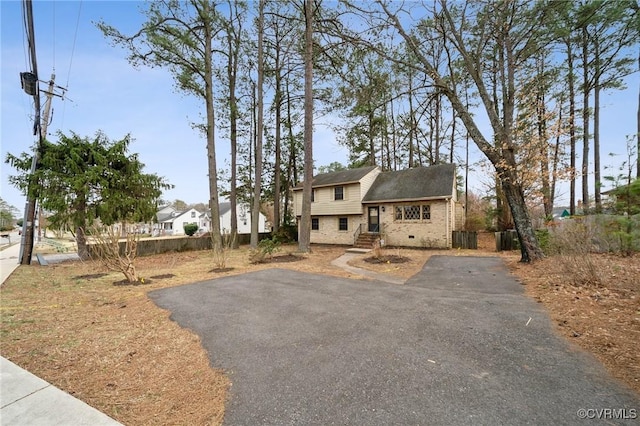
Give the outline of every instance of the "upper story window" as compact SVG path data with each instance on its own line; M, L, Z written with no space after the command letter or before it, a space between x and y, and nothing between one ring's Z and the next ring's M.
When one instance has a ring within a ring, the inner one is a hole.
M311 194L311 202L315 202L315 194L316 190L314 189L312 189Z
M338 186L334 188L334 200L344 200L344 187L342 186Z
M194 218L196 217L196 212L191 212L191 217Z

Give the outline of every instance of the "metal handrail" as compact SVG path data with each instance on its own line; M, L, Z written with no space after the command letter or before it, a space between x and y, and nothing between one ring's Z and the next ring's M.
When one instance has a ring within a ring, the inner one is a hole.
M356 243L359 236L362 232L362 223L360 223L356 230L354 234L354 244Z

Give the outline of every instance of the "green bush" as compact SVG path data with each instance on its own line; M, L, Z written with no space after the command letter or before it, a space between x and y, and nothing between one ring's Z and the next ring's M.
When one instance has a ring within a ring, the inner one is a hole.
M249 261L254 264L261 263L267 258L272 256L276 252L280 250L280 243L275 237L272 239L264 239L259 242L257 248L250 251L249 256Z
M550 234L548 229L539 229L535 231L535 232L539 245L542 251L547 255L549 254L550 248Z
M198 229L198 225L194 223L190 223L188 224L184 224L184 230L185 234L189 236L193 236L197 231Z
M274 253L280 250L280 242L275 238L271 239L264 239L259 242L258 247L265 254L270 257Z

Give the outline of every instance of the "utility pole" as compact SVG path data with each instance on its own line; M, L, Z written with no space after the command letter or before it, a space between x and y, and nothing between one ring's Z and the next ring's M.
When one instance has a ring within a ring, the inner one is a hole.
M52 99L54 95L57 96L54 92L55 73L51 73L51 78L49 82L48 90L44 92L46 96L46 98L42 120L41 127L41 135L43 139L47 140L47 131L50 119L51 110L52 106ZM38 222L38 242L40 242L42 237L42 221L43 217L41 208L38 204L37 208L38 216L37 224Z
M37 138L36 146L32 160L30 180L32 179L37 168L38 158L42 143L40 112L41 104L38 83L38 71L35 44L35 37L32 2L31 0L25 0L23 6L26 18L27 38L29 50L29 56L31 60L31 73L32 82L36 84L31 90L27 90L26 86L23 86L28 94L32 95L34 99L35 115L33 133ZM26 265L30 264L33 250L34 240L34 224L36 200L31 190L32 183L30 182L28 191L23 223L23 227L19 260L21 264Z
M41 120L41 108L37 61L36 56L35 36L32 0L24 0L23 5L29 56L31 63L31 72L21 73L23 88L27 94L33 96L35 112L33 134L36 138L36 146L33 154L27 194L27 200L25 204L23 226L19 259L19 264L30 265L34 246L36 203L36 198L33 192L34 178L38 165L40 152L42 148L48 124L53 93L55 75L53 74L49 84L49 89L47 93L48 103L43 120Z

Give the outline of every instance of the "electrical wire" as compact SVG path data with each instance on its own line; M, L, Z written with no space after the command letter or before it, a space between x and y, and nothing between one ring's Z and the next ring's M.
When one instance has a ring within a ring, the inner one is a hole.
M68 87L73 60L75 49L78 32L81 14L82 6L82 0L80 0L79 3L78 13L76 22L76 26L74 34L72 49L69 65L68 73L66 82L65 87Z
M69 86L70 76L72 67L76 44L81 14L82 8L82 0L80 0L79 3L78 12L76 22L76 26L73 40L72 49L70 57L68 70L67 77L65 85L65 91ZM60 125L63 126L64 122L65 115L66 109L66 102L63 102L63 107L61 121ZM63 100L65 99L63 93Z
M53 10L52 13L52 56L53 72L55 75L56 53L56 2L54 1L52 5Z

